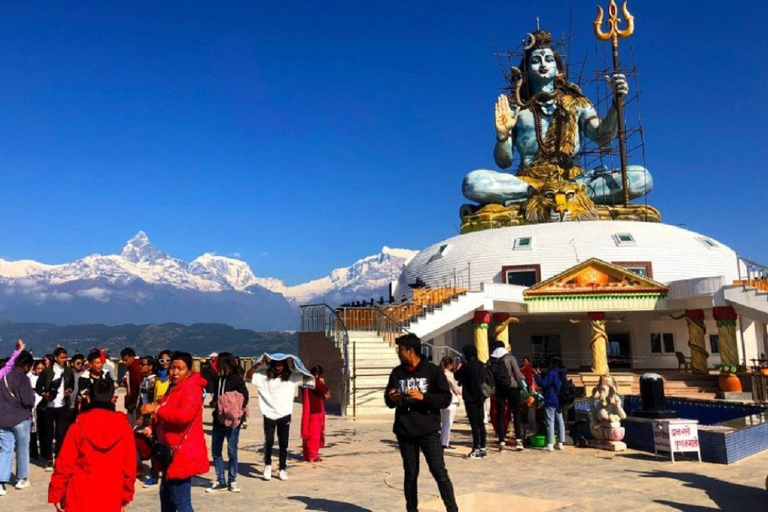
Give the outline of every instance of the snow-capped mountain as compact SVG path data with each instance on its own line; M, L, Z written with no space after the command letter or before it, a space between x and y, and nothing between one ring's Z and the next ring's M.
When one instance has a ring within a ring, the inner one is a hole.
M247 262L207 253L190 262L174 258L151 244L146 234L140 230L123 248L119 254L105 255L94 254L70 263L49 265L28 260L16 261L0 260L0 316L15 321L44 321L54 323L95 323L216 322L260 330L292 329L298 321L296 305L323 300L330 304L387 296L389 282L396 281L404 265L416 252L385 247L380 254L363 258L347 268L336 269L327 277L290 287L281 280L271 277L256 277Z

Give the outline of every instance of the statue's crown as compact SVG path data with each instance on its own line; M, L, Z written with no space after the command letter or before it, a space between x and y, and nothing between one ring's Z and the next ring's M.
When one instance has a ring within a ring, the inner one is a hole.
M552 38L551 33L545 30L536 30L529 35L532 39L526 46L530 48L536 46L552 46Z

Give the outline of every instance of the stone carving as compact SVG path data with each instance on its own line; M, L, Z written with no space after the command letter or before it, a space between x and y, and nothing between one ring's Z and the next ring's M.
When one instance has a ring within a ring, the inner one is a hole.
M598 441L598 446L617 451L626 449L626 445L622 442L625 432L619 421L626 419L626 414L622 407L621 398L616 381L610 375L603 375L591 394L589 406L590 431L594 439Z

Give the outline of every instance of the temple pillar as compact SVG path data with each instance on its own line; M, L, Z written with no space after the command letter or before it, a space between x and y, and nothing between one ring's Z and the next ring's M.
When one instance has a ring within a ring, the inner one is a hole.
M490 328L494 334L494 340L503 342L506 349L509 351L511 350L509 339L509 330L507 321L511 316L507 313L492 313Z
M706 375L709 371L707 359L709 355L705 343L705 337L704 312L700 309L694 309L692 310L685 310L685 318L687 323L689 335L688 345L691 351L691 365L692 373Z
M736 336L736 322L738 315L732 307L728 306L722 307L713 307L713 316L717 323L721 363L738 366L739 364L739 358L737 341Z
M489 358L488 330L490 319L490 313L486 311L475 311L472 322L474 330L474 342L478 354L478 358L482 363L486 363Z
M601 375L608 375L609 369L607 359L607 336L605 326L606 324L605 313L601 312L591 312L587 314L590 321L591 333L590 345L591 351L591 371L596 374Z

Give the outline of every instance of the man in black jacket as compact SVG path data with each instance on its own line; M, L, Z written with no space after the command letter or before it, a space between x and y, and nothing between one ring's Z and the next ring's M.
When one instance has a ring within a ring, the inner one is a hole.
M462 389L465 406L473 437L473 448L468 457L472 459L480 459L487 457L486 446L486 430L484 422L484 406L486 397L483 392L482 385L486 378L486 372L485 365L478 360L476 347L472 345L466 345L461 348L466 360L456 372L455 376Z
M440 409L450 406L452 396L448 382L443 372L438 367L421 357L421 341L415 334L407 334L396 339L397 353L402 364L392 370L385 393L385 402L388 407L396 409L393 431L397 437L404 468L404 490L407 512L418 512L418 496L419 452L422 451L431 473L436 482L447 512L458 512L453 487L444 462L443 449L440 439Z
M41 373L36 384L36 393L42 397L43 401L39 407L40 415L38 421L41 455L47 460L46 471L54 471L54 459L53 442L55 437L56 445L55 455L58 455L70 424L69 411L70 396L74 388L74 372L67 364L67 351L62 347L57 347L53 354L54 360L53 364Z

